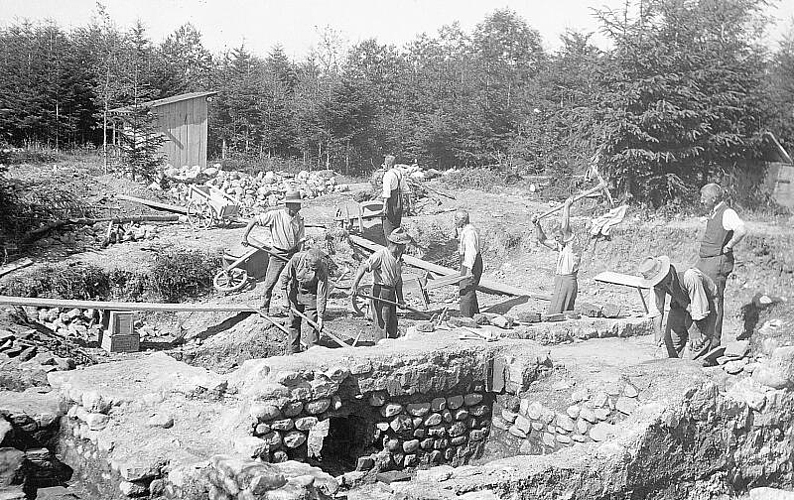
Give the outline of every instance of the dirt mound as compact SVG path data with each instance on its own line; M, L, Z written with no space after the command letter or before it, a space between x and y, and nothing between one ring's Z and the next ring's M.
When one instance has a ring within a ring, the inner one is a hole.
M174 357L194 365L204 367L218 373L226 373L231 371L248 359L263 358L286 354L286 335L279 329L271 325L265 320L251 313L240 314L247 317L229 329L211 336L205 341L196 340L190 342L179 350L173 352Z

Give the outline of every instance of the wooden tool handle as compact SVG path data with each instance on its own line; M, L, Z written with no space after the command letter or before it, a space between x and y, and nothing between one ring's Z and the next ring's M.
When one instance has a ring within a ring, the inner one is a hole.
M578 195L573 198L573 202L577 201L600 191L605 190L607 186L605 182L601 182L597 186ZM562 204L549 210L538 216L536 220L540 220L552 214L561 210L565 206Z

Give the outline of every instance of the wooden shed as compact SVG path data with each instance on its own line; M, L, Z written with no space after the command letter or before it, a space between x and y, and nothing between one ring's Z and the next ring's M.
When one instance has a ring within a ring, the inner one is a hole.
M143 103L157 115L157 121L160 131L166 139L160 149L169 164L176 167L200 165L203 169L207 166L208 100L218 92L206 91L204 92L193 92ZM117 144L117 131L123 130L124 115L130 112L131 105L111 110L113 130L112 144Z
M794 210L794 162L789 154L772 133L766 132L763 136L766 147L764 153L764 158L767 167L766 178L767 187L778 204Z

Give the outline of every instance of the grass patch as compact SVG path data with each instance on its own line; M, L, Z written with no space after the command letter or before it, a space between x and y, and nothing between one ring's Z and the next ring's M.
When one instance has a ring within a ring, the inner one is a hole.
M200 296L213 289L212 279L215 273L221 265L221 259L219 255L195 250L172 250L158 256L155 260L151 274L151 287L161 299L167 302L176 302L183 298Z
M151 270L142 272L115 269L108 271L94 264L76 263L46 265L26 272L17 273L0 283L0 295L75 300L102 300L179 302L184 299L200 297L213 291L212 278L221 264L220 255L193 250L176 249L157 256Z

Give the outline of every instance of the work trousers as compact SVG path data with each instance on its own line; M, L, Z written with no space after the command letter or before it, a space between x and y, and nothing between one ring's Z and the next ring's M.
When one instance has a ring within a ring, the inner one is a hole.
M689 312L682 308L672 306L668 314L667 323L664 334L664 340L667 351L670 358L680 358L686 346L690 336L689 332L693 324L703 338L711 338L714 334L714 330L716 319L716 314L713 308L705 318L694 322ZM708 346L698 353L692 353L694 357L698 357L711 349Z
M471 271L471 276L463 280L459 284L459 307L461 316L470 318L480 312L476 291L478 285L480 281L483 270L483 262L480 254L478 253Z
M315 306L307 304L302 304L292 300L290 301L288 350L292 353L297 353L301 352L301 330L303 318L293 312L296 310L302 313L315 323L318 321L318 312ZM311 326L310 328L311 332L306 342L308 348L317 344L319 339L319 332Z
M384 235L386 242L386 246L388 246L388 237L394 229L400 227L401 218L394 220L389 219L387 216L382 219L382 227Z
M577 273L565 275L555 275L554 288L551 300L548 309L548 314L556 314L574 309L575 302L578 292L578 288Z
M286 261L271 255L269 258L264 283L264 297L262 309L265 314L269 314L269 309L274 289L282 272L286 265ZM293 255L289 254L286 256L287 260Z
M712 257L701 257L696 267L712 280L716 286L717 292L714 298L714 302L716 313L714 336L711 342L711 347L714 348L720 345L721 341L724 315L724 294L728 277L732 272L734 265L734 258L733 253L729 253Z
M397 309L395 305L376 300L371 300L371 310L373 311L374 333L374 341L377 342L384 338L397 338L398 334L398 328ZM397 302L396 292L394 288L376 284L374 284L372 289L373 293L373 297L380 298L393 302Z

